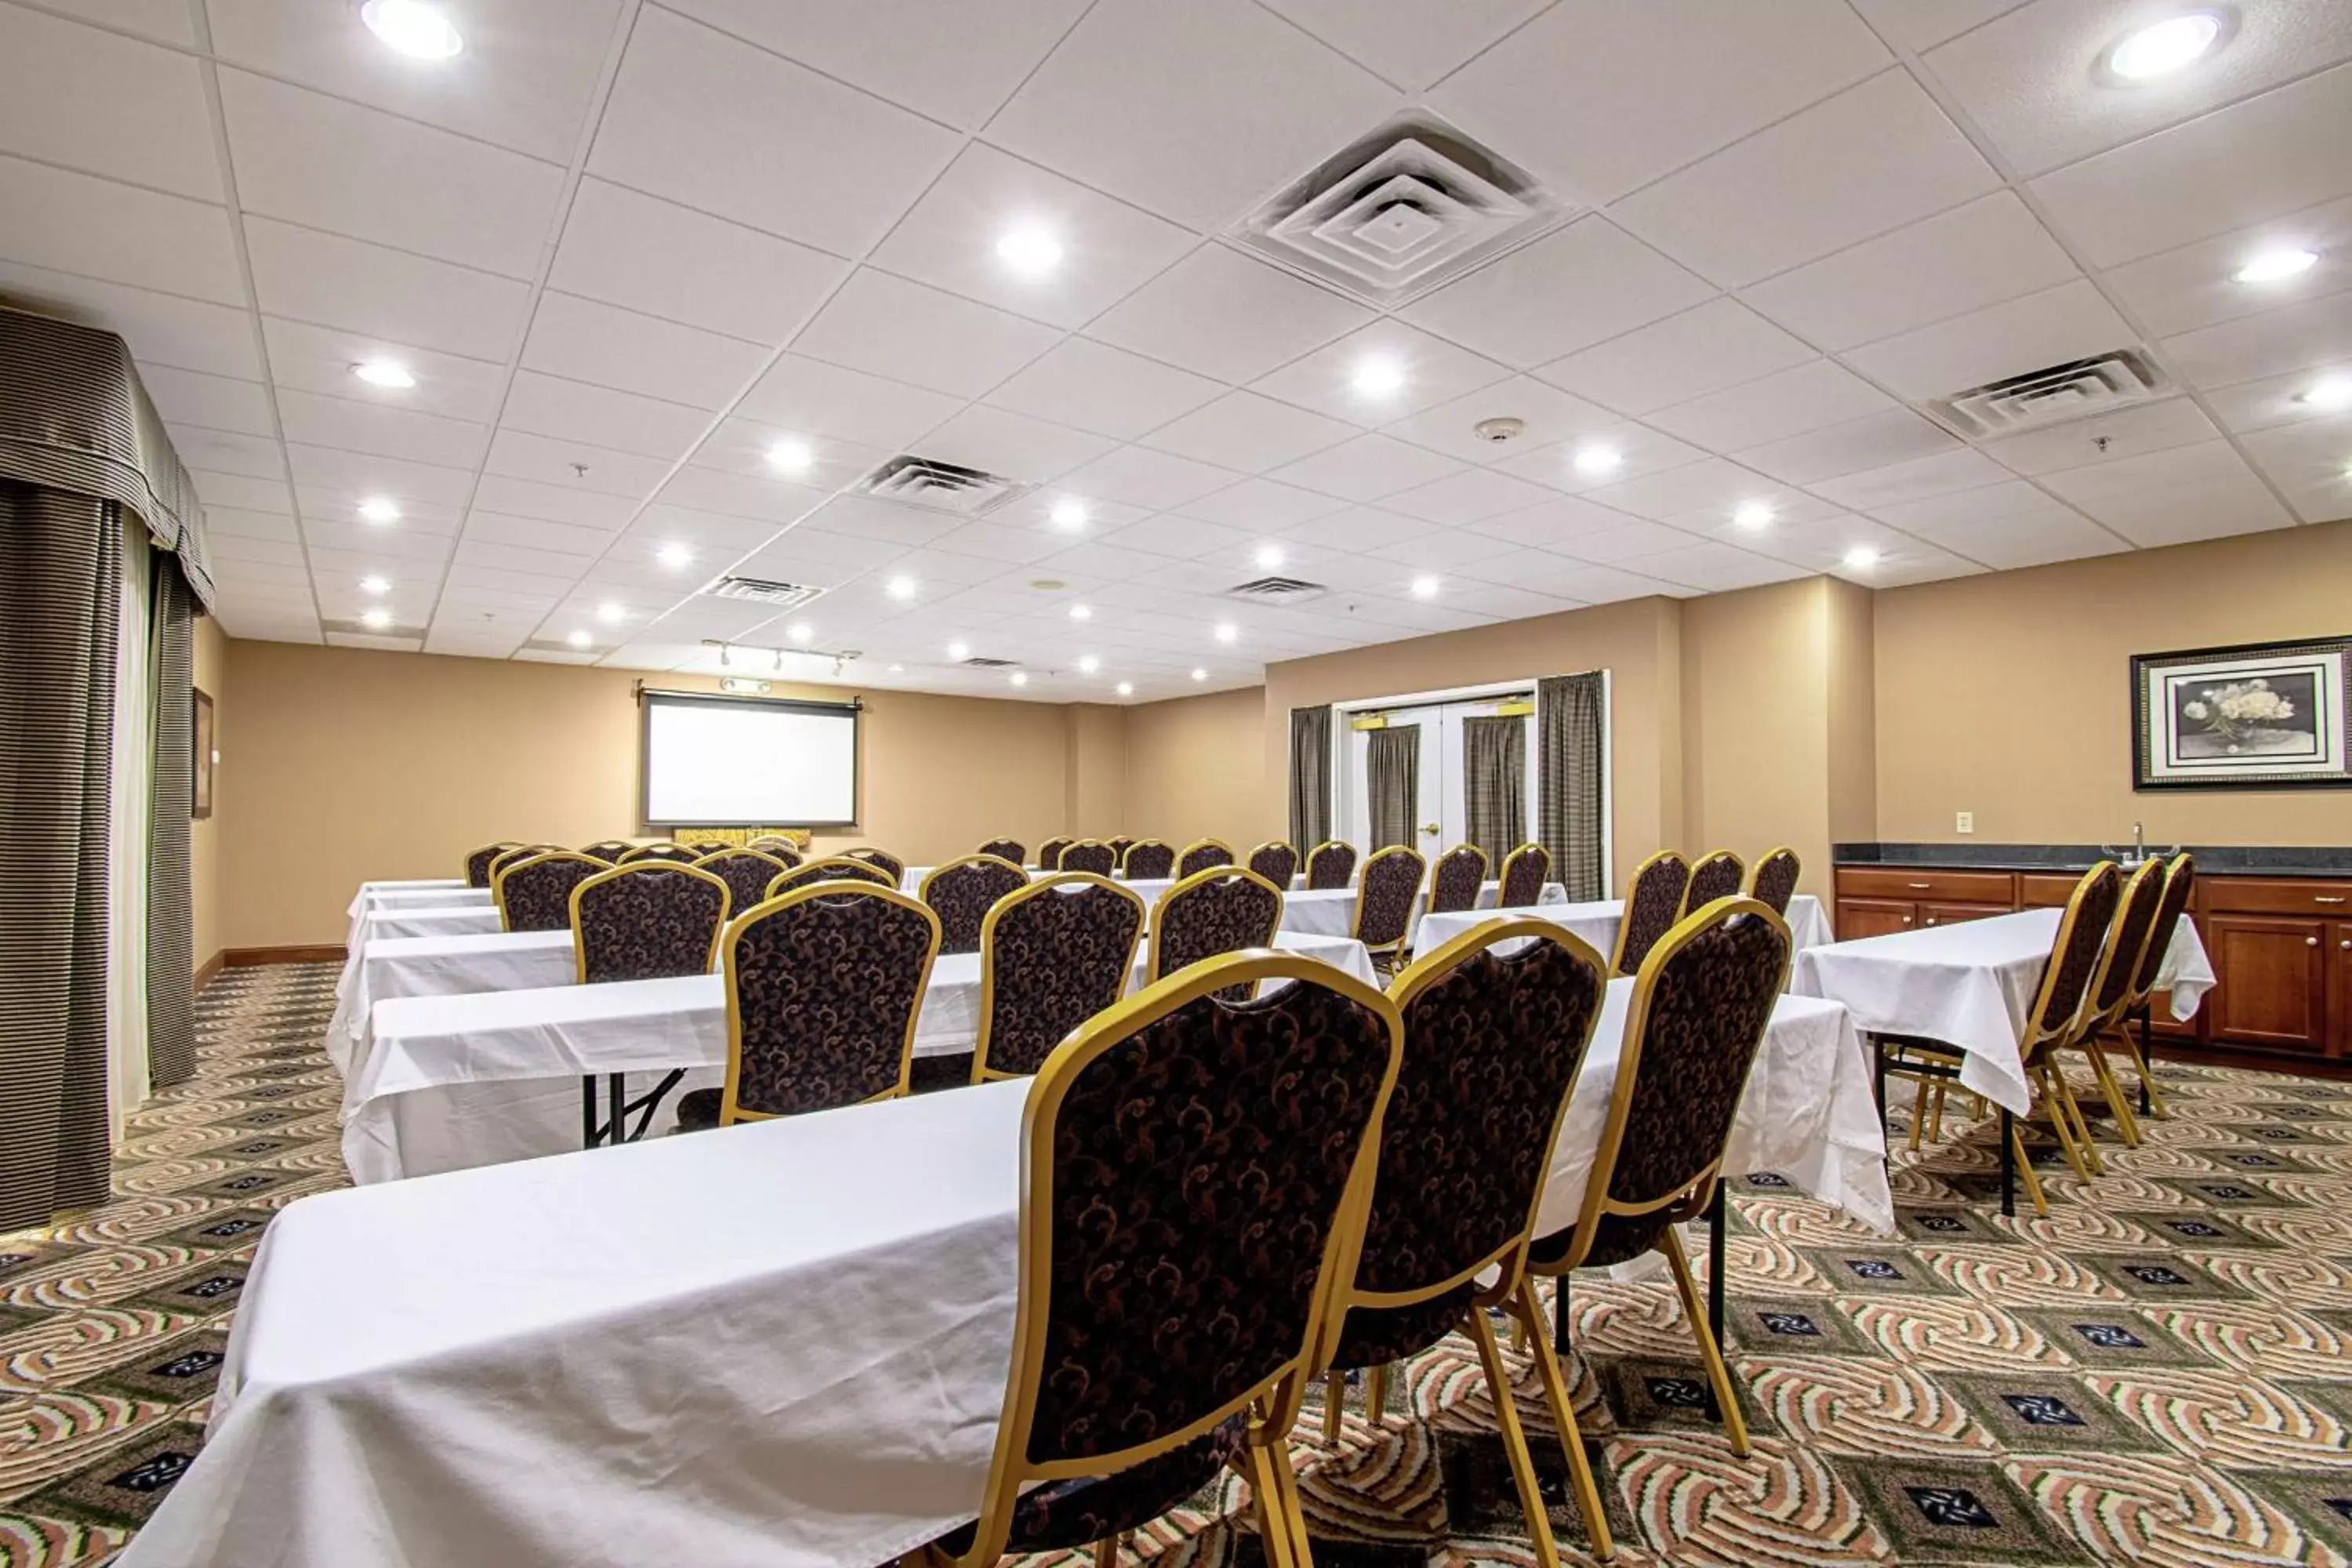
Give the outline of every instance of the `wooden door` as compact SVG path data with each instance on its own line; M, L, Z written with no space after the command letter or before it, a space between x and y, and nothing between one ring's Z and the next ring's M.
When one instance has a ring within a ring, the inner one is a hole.
M2335 1026L2326 1046L2326 1055L2338 1058L2352 1056L2352 921L2334 923L2329 930L2330 988L2335 1006Z
M2219 983L2207 1000L2213 1041L2315 1055L2325 1049L2328 1037L2328 973L2331 959L2339 959L2343 950L2328 947L2334 934L2329 921L2283 917L2213 914L2207 919L2205 931Z
M1850 941L1913 930L1916 923L1918 906L1906 900L1844 897L1836 901L1835 929L1841 941Z

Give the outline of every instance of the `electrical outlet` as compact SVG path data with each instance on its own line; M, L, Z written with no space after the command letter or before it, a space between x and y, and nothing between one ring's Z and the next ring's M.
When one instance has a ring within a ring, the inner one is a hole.
M1958 811L1955 816L1955 832L1964 835L1973 834L1974 830L1973 812L1969 811Z

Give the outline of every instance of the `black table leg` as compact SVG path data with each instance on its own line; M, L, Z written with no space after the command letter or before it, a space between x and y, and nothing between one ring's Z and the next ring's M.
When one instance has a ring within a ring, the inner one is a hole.
M1569 1327L1569 1276L1564 1273L1555 1278L1554 1324L1555 1352L1564 1360L1569 1355L1570 1344Z
M593 1075L583 1075L582 1081L583 1149L597 1148L601 1141L596 1112L596 1080Z
M1881 1037L1872 1036L1874 1065L1874 1098L1883 1127L1885 1123L1886 1108L1886 1083L1887 1068L1885 1041Z
M2013 1116L2010 1110L2005 1107L2000 1110L2000 1151L2001 1214L2006 1217L2014 1217L2015 1138Z
M1725 1318L1725 1283L1727 1247L1727 1208L1726 1184L1718 1178L1708 1209L1709 1243L1708 1312L1710 1328L1718 1346L1723 1343Z

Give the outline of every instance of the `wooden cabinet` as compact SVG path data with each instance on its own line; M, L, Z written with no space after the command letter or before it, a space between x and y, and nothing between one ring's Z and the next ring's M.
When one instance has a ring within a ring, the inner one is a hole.
M1895 933L1914 927L1916 922L1916 905L1904 900L1864 898L1856 899L1840 898L1836 900L1833 929L1841 941Z
M2273 916L2220 914L2207 918L2202 931L2217 975L2223 977L2208 1002L2210 1038L2216 1043L2306 1053L2324 1052L2329 1034L2327 928L2326 922Z
M2331 1038L2333 1048L2328 1054L2335 1056L2352 1056L2352 921L2332 923L2328 935L2332 945L2327 949L2329 984L2335 1006L2335 1018Z
M2009 905L1974 902L1926 901L1919 905L1919 924L1927 927L1944 926L2014 911Z

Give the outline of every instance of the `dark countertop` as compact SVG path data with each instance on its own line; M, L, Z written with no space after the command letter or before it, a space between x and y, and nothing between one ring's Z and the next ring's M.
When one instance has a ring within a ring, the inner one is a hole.
M2111 858L2104 847L2088 845L1985 844L1874 842L1833 844L1832 861L1838 866L2062 873L2081 872L2101 858ZM2352 879L2352 846L2286 847L2189 845L2200 875L2233 875L2294 878ZM2170 846L2155 844L2151 849L2168 850Z

